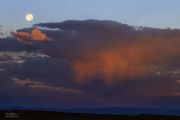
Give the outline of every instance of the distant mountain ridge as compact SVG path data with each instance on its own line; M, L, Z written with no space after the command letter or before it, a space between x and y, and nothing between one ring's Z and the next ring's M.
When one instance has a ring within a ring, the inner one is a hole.
M140 115L144 114L149 115L171 115L180 116L180 109L163 109L147 108L134 108L126 107L128 108L122 107L114 107L98 108L70 108L51 108L35 107L0 107L0 110L34 110L47 111L58 112L75 113L79 113L96 114L101 114L118 115Z
M37 110L24 110L6 111L1 111L0 109L0 119L4 120L9 119L26 120L179 120L180 117L179 116L165 115L166 116L160 115L144 115L146 114L140 115L104 115L92 114L74 113L56 112L39 111Z

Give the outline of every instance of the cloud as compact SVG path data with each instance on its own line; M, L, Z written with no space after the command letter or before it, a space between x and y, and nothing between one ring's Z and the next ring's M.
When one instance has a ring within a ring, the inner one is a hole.
M0 64L8 64L13 63L22 64L26 62L26 60L35 58L38 59L38 58L41 59L46 59L50 57L44 54L38 53L37 53L22 51L20 52L0 52L0 60L1 58Z
M180 92L174 92L176 93L171 93L170 96L180 96ZM167 96L167 95L166 94L166 96Z
M0 38L4 38L10 35L10 30L6 29L5 28L3 25L0 25Z
M18 79L16 78L12 78L12 81L17 85L26 86L31 88L38 89L50 90L63 92L78 93L84 93L82 91L74 89L67 88L61 87L57 87L48 85L42 82L36 82L29 79L23 80Z
M177 80L177 83L180 84L180 80Z
M145 27L139 27L139 28L111 21L105 21L88 20L84 21L67 21L60 23L41 23L36 26L46 27L51 29L56 28L63 30L57 32L59 33L54 34L58 36L57 38L51 45L43 46L42 51L57 59L63 57L69 60L75 73L74 76L78 82L83 82L92 81L98 79L102 80L109 84L113 83L116 81L139 79L143 77L155 76L159 73L164 73L169 72L165 75L171 75L172 71L177 71L180 65L178 62L180 59L180 48L179 46L180 30L174 29L157 29ZM72 33L72 31L78 31L78 34L72 36L72 34L66 34L68 33ZM48 32L52 37L54 32ZM163 74L159 74L159 76L163 76Z
M4 33L0 32L0 37L4 36Z
M25 32L12 32L12 36L13 36L18 39L24 41L22 42L29 43L40 42L52 40L53 39L51 39L44 33L39 29L37 28L33 28L35 29L32 29L31 33Z
M177 46L176 41L172 40L167 41L163 40L164 41L157 39L153 40L149 40L143 39L145 40L133 41L132 43L117 45L112 48L107 49L103 50L89 51L85 51L85 52L81 54L81 58L77 59L74 59L73 64L78 77L78 79L83 80L91 79L96 76L102 76L104 80L107 80L107 82L112 82L113 80L127 78L131 78L135 77L135 78L147 75L152 73L153 72L157 72L161 69L165 69L165 71L170 71L168 70L169 68L165 65L176 64L174 63L173 62L173 56L176 60L180 60L179 51L180 50ZM152 71L152 67L159 66L161 67L157 69L155 70L157 71ZM174 69L177 70L177 68Z
M0 72L6 71L4 70L6 69L1 68L0 67Z
M67 21L60 23L49 23L39 24L47 29L41 29L42 33L46 34L50 38L55 39L51 42L38 42L38 44L25 44L17 41L17 37L11 38L5 38L0 40L0 51L4 53L0 59L4 63L0 65L5 71L1 72L0 77L1 81L1 85L0 89L3 89L3 85L7 84L11 87L19 90L14 98L15 100L23 88L27 90L32 94L36 94L40 98L38 91L45 94L45 98L49 98L50 94L46 94L49 92L54 94L52 96L53 100L47 102L61 104L63 98L66 104L69 99L68 105L73 102L77 106L84 102L90 105L118 106L122 105L145 104L154 103L150 100L159 97L167 97L167 103L170 97L171 98L179 97L179 86L178 81L180 78L180 45L179 47L180 30L172 29L158 29L142 27L140 28L134 27L111 21L104 21L89 20L85 21ZM85 95L70 94L71 92L63 92L62 88L67 89L73 89L82 91L86 93ZM19 65L13 64L3 64L9 60L26 60L23 64ZM26 28L28 29L17 30L19 31L31 34L32 28ZM19 83L15 85L12 82L11 78L16 78ZM73 100L77 98L80 104L76 104ZM33 95L28 98L33 101ZM41 57L41 55L45 55L49 57ZM59 96L58 100L53 98ZM158 101L163 102L164 98ZM26 95L26 90L22 95ZM178 100L175 104L179 104ZM4 88L5 91L8 87ZM173 104L175 102L169 102ZM85 97L86 101L83 100ZM27 51L22 53L22 51ZM63 94L62 96L58 94Z
M61 31L61 29L56 28L52 28L42 27L34 26L37 28L42 30L55 31Z

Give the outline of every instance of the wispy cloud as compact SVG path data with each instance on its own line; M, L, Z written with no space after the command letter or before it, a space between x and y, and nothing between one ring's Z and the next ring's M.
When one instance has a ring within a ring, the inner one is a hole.
M6 71L4 70L6 69L1 68L0 67L0 72Z
M0 52L0 60L1 58L0 64L10 63L14 63L21 64L25 62L27 60L25 59L32 58L38 58L45 59L49 58L49 56L45 54L40 53L36 53L30 52L23 51L19 52Z
M84 93L82 91L74 89L62 87L57 87L49 85L43 82L38 82L28 79L23 80L16 78L12 78L12 80L14 83L14 84L18 85L25 86L36 89L41 89L50 90L63 92L78 93Z
M0 25L0 38L4 38L8 36L10 36L10 34L11 30L6 29L3 25Z

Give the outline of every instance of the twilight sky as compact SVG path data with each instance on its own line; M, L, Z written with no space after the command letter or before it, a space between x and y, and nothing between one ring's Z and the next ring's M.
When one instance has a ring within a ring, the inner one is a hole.
M132 25L143 26L166 28L167 27L176 28L180 28L180 23L179 25L180 18L179 13L180 9L179 7L180 1L178 0L139 0L134 1L130 0L91 0L52 0L54 1L48 0L9 0L0 0L0 13L1 17L0 22L1 24L10 29L16 29L25 27L30 26L34 23L45 22L60 22L65 20L74 19L80 20L89 19L113 20ZM35 17L35 21L29 23L25 21L25 15L28 13L32 13Z
M76 107L119 107L172 108L180 109L180 104L180 29L168 29L165 27L176 28L180 28L179 0L133 0L85 0L25 0L0 0L0 13L1 17L0 22L0 106L55 107ZM24 16L28 13L32 13L35 18L33 22L27 22ZM6 30L14 30L14 32L6 33Z

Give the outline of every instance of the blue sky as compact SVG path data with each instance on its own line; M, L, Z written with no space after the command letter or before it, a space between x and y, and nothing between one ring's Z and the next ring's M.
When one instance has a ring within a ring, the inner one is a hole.
M0 0L0 16L1 14L0 24L7 28L12 29L16 29L30 26L35 23L46 22L60 22L66 20L76 19L80 20L89 19L112 20L133 25L140 26L159 27L164 28L168 27L173 28L180 28L180 17L179 13L180 9L179 4L180 6L180 0ZM27 13L33 13L35 18L34 21L30 23L24 20Z

